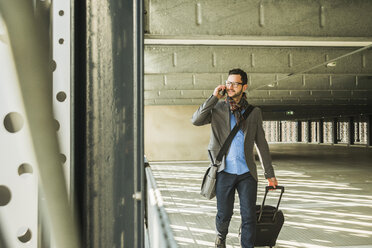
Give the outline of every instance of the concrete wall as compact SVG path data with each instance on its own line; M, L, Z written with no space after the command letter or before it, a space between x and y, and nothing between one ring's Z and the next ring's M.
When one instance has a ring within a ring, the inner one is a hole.
M150 162L155 161L178 160L182 161L189 160L208 160L207 146L208 146L210 134L210 125L199 127L193 126L191 123L192 114L196 111L199 106L194 106L188 105L186 106L145 106L145 116L144 120L145 132L145 154Z

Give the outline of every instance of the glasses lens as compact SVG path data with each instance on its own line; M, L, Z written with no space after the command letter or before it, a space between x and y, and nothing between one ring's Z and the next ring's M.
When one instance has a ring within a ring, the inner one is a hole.
M231 86L231 84L234 88L239 87L237 86L242 83L237 82L234 82L226 81L226 86Z

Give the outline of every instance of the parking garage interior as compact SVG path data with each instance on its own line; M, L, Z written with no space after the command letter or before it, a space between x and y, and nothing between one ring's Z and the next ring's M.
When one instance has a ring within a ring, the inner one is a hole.
M191 122L192 115L211 94L216 86L224 83L230 69L241 68L248 73L247 102L262 109L265 132L279 184L286 188L280 207L284 214L285 220L275 248L372 248L372 179L370 169L372 158L372 15L372 3L366 0L308 1L207 0L203 1L162 0L126 1L110 0L58 1L0 1L0 115L2 122L0 133L0 247L213 247L215 236L214 222L216 211L215 200L207 200L199 194L203 174L210 163L207 151L211 126L194 127ZM226 247L240 247L238 232L240 223L239 206L237 200ZM259 177L257 205L261 203L266 182L259 160L256 156ZM268 204L275 205L278 194L274 191L268 196Z

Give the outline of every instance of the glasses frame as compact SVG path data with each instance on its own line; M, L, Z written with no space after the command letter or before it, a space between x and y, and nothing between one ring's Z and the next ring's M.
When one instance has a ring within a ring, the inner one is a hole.
M234 87L232 88L237 88L239 84L240 85L244 85L243 84L242 82L231 82L227 80L226 79L225 84L227 87L231 85L232 86Z

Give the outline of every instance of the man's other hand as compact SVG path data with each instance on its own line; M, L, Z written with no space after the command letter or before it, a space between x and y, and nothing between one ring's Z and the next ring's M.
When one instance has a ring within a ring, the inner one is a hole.
M268 180L268 186L273 186L275 189L278 184L278 182L276 178L277 177L274 177L266 179Z

